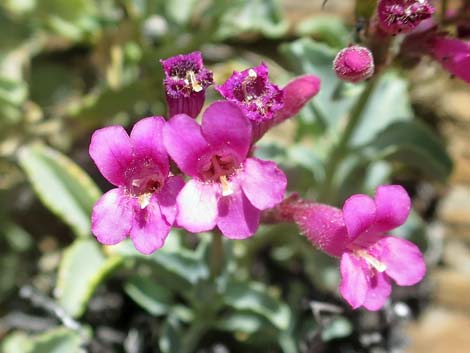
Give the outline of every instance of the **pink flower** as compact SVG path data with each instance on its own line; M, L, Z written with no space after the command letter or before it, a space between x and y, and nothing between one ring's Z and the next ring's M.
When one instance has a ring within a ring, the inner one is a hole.
M142 120L135 124L129 136L121 126L111 126L96 130L92 136L89 151L91 157L102 174L108 181L117 187L105 193L94 206L92 213L92 232L101 244L110 245L119 243L129 235L137 250L145 254L149 254L162 247L176 216L176 196L185 183L182 178L178 176L169 177L169 159L162 142L162 130L165 123L162 117L151 117Z
M207 108L203 114L201 126L185 114L175 115L164 128L163 140L169 154L183 172L192 178L183 188L177 198L178 211L177 224L195 233L213 229L216 225L226 237L234 239L244 239L254 234L258 228L261 210L272 207L281 201L285 192L287 181L285 175L273 162L247 157L250 149L252 138L251 124L240 109L235 104L228 102L216 102Z
M389 34L408 33L417 27L421 21L425 20L431 17L435 10L428 0L379 0L377 8L377 15L380 28L385 32Z
M371 77L374 72L374 62L372 54L368 48L355 45L343 49L337 54L333 62L333 68L338 78L341 80L354 83L362 81Z
M297 114L306 103L319 92L320 86L320 79L313 75L306 75L296 78L289 83L282 89L269 81L268 75L269 73L266 65L263 62L261 65L239 72L235 71L232 75L223 85L214 87L225 98L239 107L252 123L253 143L258 140L272 127Z
M403 224L409 215L411 204L410 198L404 189L398 185L378 186L374 200L367 195L359 194L351 196L345 203L342 210L327 205L302 203L292 206L286 205L295 209L292 217L310 241L321 250L333 256L341 258L340 267L341 276L340 293L354 309L363 306L370 310L377 310L381 308L391 293L391 278L400 286L408 286L416 284L424 277L426 270L422 254L416 245L407 240L391 236L386 233Z
M452 74L470 84L470 41L468 41L440 36L439 37L434 38L431 45L431 53L436 60L439 61L442 66Z
M213 76L212 72L205 68L203 64L202 54L198 51L183 55L179 55L160 61L163 67L165 74L164 84L169 112L170 117L177 114L184 113L196 119L203 106L205 99L205 92L208 86L213 85Z
M263 63L256 67L250 68L241 72L234 71L231 77L222 85L216 85L215 88L223 97L239 106L244 113L250 120L258 122L272 119L275 113L284 106L284 96L282 90L276 85L270 82L268 78L268 67Z

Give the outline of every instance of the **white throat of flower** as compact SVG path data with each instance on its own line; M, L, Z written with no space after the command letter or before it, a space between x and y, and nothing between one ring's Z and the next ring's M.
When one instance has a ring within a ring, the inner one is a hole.
M379 272L383 272L387 270L387 266L371 255L365 250L356 250L355 252L357 256L358 256L364 259L368 264L374 268Z
M144 209L149 205L151 197L152 197L152 193L145 193L138 196L138 202L140 206L141 209Z
M234 193L233 187L229 181L228 181L226 176L224 175L225 176L220 176L220 181L222 188L222 196L229 196Z

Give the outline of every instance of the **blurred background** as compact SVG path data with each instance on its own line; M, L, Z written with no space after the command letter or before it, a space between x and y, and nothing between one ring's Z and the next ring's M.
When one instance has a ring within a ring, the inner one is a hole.
M149 288L144 284L157 278L171 282L179 276L200 291L193 296L209 298L203 279L206 269L194 263L205 250L203 240L171 241L167 252L153 257L151 266L134 257L126 259L127 249L116 251L98 247L90 235L89 211L100 194L110 188L91 162L87 152L91 133L98 128L117 123L129 127L141 117L166 114L160 59L200 49L219 85L234 71L267 62L272 80L281 86L297 74L312 73L322 77L322 93L295 119L270 132L259 147L258 155L277 160L288 173L291 190L315 198L324 180L323 166L343 124L342 117L359 90L348 86L337 99L332 97L339 84L331 70L331 61L337 51L352 42L359 23L355 19L355 0L315 0L1 0L0 7L0 335L2 353L67 353L76 351L141 353L146 352L183 352L175 342L190 342L191 304L175 290L175 295L160 286ZM383 75L354 140L355 149L339 171L335 195L328 195L327 201L338 206L350 193L371 192L382 181L402 183L413 196L414 210L412 218L401 230L401 235L415 240L425 251L429 271L425 282L418 287L397 289L393 302L383 314L349 311L336 294L337 264L308 247L294 228L288 226L264 227L252 240L227 246L240 270L239 279L255 278L264 288L251 293L262 305L254 313L231 298L226 300L229 310L241 309L217 327L205 330L189 352L360 352L461 353L470 351L470 85L451 77L435 62L425 57L419 62L399 62ZM323 323L310 311L313 300L341 307L343 314ZM214 90L208 90L208 101L218 99ZM448 1L449 8L460 6L461 1ZM292 341L299 343L299 348L292 348ZM256 296L269 292L269 298Z

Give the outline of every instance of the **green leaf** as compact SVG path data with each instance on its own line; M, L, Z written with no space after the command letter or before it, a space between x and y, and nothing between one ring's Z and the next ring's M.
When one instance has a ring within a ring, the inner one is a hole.
M104 279L109 274L119 266L122 262L122 257L114 256L106 258L101 251L100 247L94 239L85 239L81 240L77 240L69 247L65 250L60 264L55 293L61 306L72 316L77 317L82 315L89 300L97 287Z
M228 285L223 298L226 304L238 310L246 311L250 311L261 315L267 319L276 327L281 330L286 330L289 325L291 314L288 306L279 299L272 296L267 293L267 289L262 284L258 283L230 282Z
M35 13L40 16L49 27L58 34L74 40L80 40L85 33L91 32L97 29L98 22L94 19L98 14L96 5L93 0L70 0L66 1L58 0L40 0Z
M16 332L8 336L2 343L0 347L2 353L79 353L82 340L78 333L63 327L55 328L38 335L30 336L20 332Z
M93 205L100 196L100 191L89 176L77 165L71 160L64 155L53 149L42 145L32 145L21 148L19 155L19 163L26 173L37 195L44 205L71 227L77 236L88 236L90 233L90 216Z
M193 11L195 5L198 3L197 0L174 0L170 1L164 1L166 12L169 18L176 22L177 24L181 25L185 25L189 20Z
M300 22L296 27L295 30L299 36L312 36L320 42L324 42L332 47L343 48L348 45L351 41L350 31L346 27L343 20L339 17L335 16L316 16Z
M220 22L221 22L216 34L217 37L222 40L235 37L244 34L261 34L270 38L278 38L284 35L288 28L288 23L282 18L278 0L243 0L234 2L231 6L226 8Z
M0 352L4 353L8 353L29 352L32 348L32 343L29 337L25 333L21 332L13 332L4 338L0 346Z
M50 331L34 338L33 341L33 346L31 350L26 353L79 353L80 351L81 340L79 335L75 332L68 329L62 328L58 328Z
M207 279L209 275L209 270L206 263L202 259L203 254L199 252L195 252L180 248L172 248L165 245L165 246L154 253L150 255L143 255L136 250L135 249L130 241L125 241L113 247L111 251L119 254L125 257L131 257L154 264L164 269L180 280L182 280L187 284L195 284L203 279ZM169 238L179 236L174 230L169 234Z
M183 334L181 330L181 327L178 322L173 316L169 316L164 323L160 334L159 343L159 347L162 353L179 353L183 339Z
M237 333L241 332L250 335L259 331L267 324L266 319L258 315L252 313L246 312L237 312L226 315L219 320L215 326L218 329Z
M353 327L350 321L343 317L337 317L322 330L322 337L323 341L329 341L333 339L339 338L343 338L348 336L353 332Z
M368 101L360 119L360 123L355 130L351 140L351 145L357 146L367 142L374 138L378 133L389 125L397 121L402 121L409 120L414 116L411 106L408 91L408 85L406 80L398 75L395 71L389 71L381 76L371 96Z
M169 310L172 304L172 294L166 287L162 286L157 283L158 279L151 277L135 276L125 284L124 288L126 292L135 302L152 315L159 316L166 314Z
M420 170L425 175L443 181L447 179L452 170L453 163L446 151L443 144L430 129L423 124L416 121L409 121L405 122L397 122L387 127L370 143L363 147L368 154L372 154L373 158L384 158L388 160L397 161Z

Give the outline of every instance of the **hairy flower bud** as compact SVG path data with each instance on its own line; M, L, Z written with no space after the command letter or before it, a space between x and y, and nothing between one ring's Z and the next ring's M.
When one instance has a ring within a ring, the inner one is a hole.
M160 61L163 67L165 74L164 85L169 112L168 113L169 117L173 116L177 114L184 113L195 119L203 107L205 99L205 92L208 86L213 85L213 73L204 67L201 52L193 52L188 54L174 56Z
M338 78L344 81L353 82L353 83L362 81L372 76L374 72L374 62L372 54L368 48L355 45L343 49L337 54L333 62L333 68Z
M377 15L380 28L385 32L389 34L408 33L417 27L422 21L431 17L435 10L428 0L379 0L377 11Z

